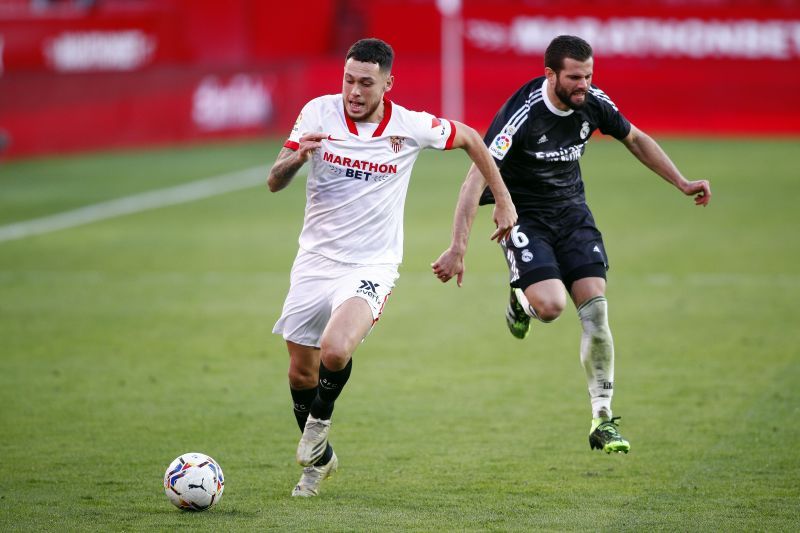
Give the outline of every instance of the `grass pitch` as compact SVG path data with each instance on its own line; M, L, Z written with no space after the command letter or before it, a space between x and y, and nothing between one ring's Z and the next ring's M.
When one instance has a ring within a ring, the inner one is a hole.
M635 161L618 143L593 141L583 161L587 192L611 259L608 298L617 356L615 411L633 450L623 457L588 450L589 404L578 354L580 327L572 307L553 325L536 324L529 339L517 342L505 330L506 269L491 234L490 212L483 207L473 231L464 288L438 283L428 266L448 244L453 207L468 164L463 152L421 155L407 199L405 258L400 278L381 322L355 356L353 376L338 404L331 436L342 466L317 499L297 501L288 496L301 471L292 459L298 436L286 382L287 357L282 339L270 333L285 295L303 213L304 179L277 195L255 188L0 244L0 530L372 530L697 530L800 530L800 327L800 255L796 140L675 140L662 143L687 176L711 178L714 196L708 209L699 208ZM273 161L279 144L262 141L167 150L110 153L7 163L0 167L0 224L8 224ZM177 511L165 499L160 479L172 458L189 450L207 453L218 459L226 474L226 492L218 508L199 515Z

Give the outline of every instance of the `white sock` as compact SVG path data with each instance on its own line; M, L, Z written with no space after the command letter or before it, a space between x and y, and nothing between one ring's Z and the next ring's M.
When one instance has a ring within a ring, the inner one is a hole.
M578 314L581 321L583 330L580 349L580 358L586 374L593 418L606 417L612 417L611 402L613 394L614 368L614 351L612 335L608 325L607 304L606 297L598 296L587 301L578 310Z

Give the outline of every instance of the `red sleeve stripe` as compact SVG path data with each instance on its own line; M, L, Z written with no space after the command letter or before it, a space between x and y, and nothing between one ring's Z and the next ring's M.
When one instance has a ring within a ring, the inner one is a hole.
M456 133L456 126L454 122L452 121L447 121L450 123L451 127L451 132L446 142L445 149L445 150L449 150L453 148L452 147Z
M284 144L283 146L292 150L297 151L299 148L299 143L289 140L287 140Z

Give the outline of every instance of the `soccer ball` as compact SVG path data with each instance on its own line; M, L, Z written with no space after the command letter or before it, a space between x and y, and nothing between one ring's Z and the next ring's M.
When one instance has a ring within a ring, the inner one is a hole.
M218 503L222 496L224 488L224 478L222 469L214 459L202 453L186 453L176 458L169 466L164 475L164 484L165 492L170 502L180 509L196 511L206 510Z

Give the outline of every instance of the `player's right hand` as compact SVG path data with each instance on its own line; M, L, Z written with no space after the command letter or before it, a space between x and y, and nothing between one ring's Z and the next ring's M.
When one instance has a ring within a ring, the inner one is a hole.
M315 150L321 147L321 141L329 136L327 133L314 132L316 133L305 133L299 140L299 147L296 153L300 161L304 162L308 160Z
M493 213L493 219L497 227L497 228L490 238L499 242L504 239L509 237L517 221L517 213L513 204L510 201L502 206L496 204Z
M710 184L708 180L698 180L696 181L690 181L687 185L683 187L683 192L688 196L695 196L695 204L698 205L707 206L711 198Z
M461 288L465 269L463 254L456 252L451 248L447 248L435 262L431 264L432 273L444 284L455 276L457 279L457 286Z

